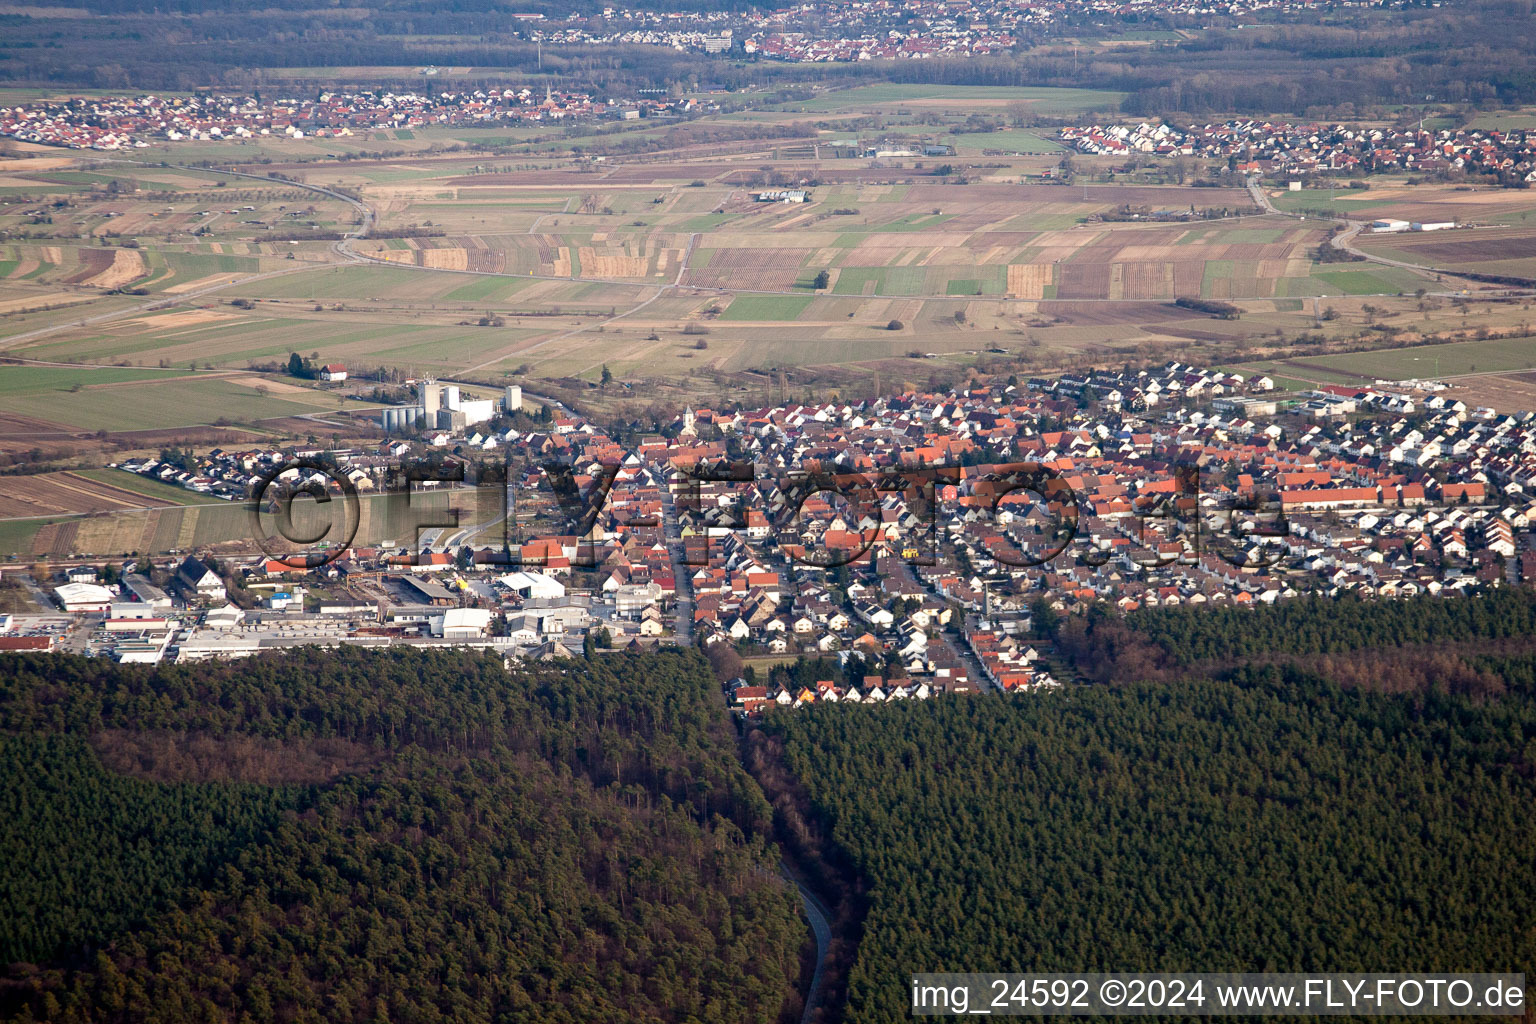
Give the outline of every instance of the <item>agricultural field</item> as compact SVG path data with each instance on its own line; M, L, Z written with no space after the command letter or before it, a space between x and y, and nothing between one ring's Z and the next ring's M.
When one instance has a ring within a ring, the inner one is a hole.
M119 512L128 509L184 505L196 503L189 492L118 470L84 470L9 477L0 500L0 519L27 518L85 513Z
M19 388L6 412L51 429L144 431L223 422L282 433L361 423L367 384L324 390L270 371L293 352L396 378L427 373L577 396L607 368L642 396L753 388L783 368L841 386L879 372L888 380L962 369L999 355L1050 364L1209 345L1260 353L1269 337L1344 337L1375 321L1403 331L1508 329L1511 310L1454 308L1416 295L1447 290L1430 275L1380 264L1314 262L1330 223L1260 214L1242 188L1185 187L1096 159L1067 186L1042 175L1062 157L1046 120L1112 110L1120 95L1076 90L875 85L687 124L380 131L343 139L261 140L157 148L142 169L50 152L0 164L0 176L29 187L26 198L0 193L0 352L36 364L93 364L151 375L107 389L86 378ZM1372 179L1370 189L1337 189L1330 205L1353 216L1475 220L1501 226L1435 236L1364 238L1359 243L1394 259L1517 274L1536 260L1519 220L1534 209L1528 194ZM353 243L334 241L361 221L354 206L300 188L298 182L352 188L373 213L372 235ZM154 164L207 159L293 179L268 182ZM1194 296L1236 304L1240 316L1224 320L1174 306L1174 299ZM1273 191L1275 203L1292 211L1330 204L1328 190ZM755 202L766 187L804 187L805 203ZM945 156L852 156L869 148L918 152L948 145Z
M1403 261L1454 271L1458 270L1536 279L1536 219L1530 228L1497 228L1401 233L1367 237L1359 244L1363 250Z
M133 553L213 548L223 553L259 554L246 503L203 498L199 504L109 510L90 515L0 518L0 558L13 555L17 557L121 556ZM355 543L371 545L397 541L406 535L408 523L398 521L390 512L395 508L383 495L361 497ZM420 509L452 506L464 509L467 523L474 518L478 496L474 488L425 496L421 501L412 500L419 518ZM301 530L318 537L331 522L328 507L300 502L293 507L294 522Z
M144 369L0 365L0 396L7 414L26 417L57 430L132 431L297 416L338 409L336 397L311 389L282 384L245 373L194 373Z
M1413 222L1451 222L1468 225L1519 224L1536 211L1536 200L1528 190L1499 189L1487 186L1458 186L1445 184L1411 185L1389 181L1373 184L1367 189L1336 188L1310 188L1295 192L1274 188L1269 189L1269 196L1276 207L1289 212L1326 211L1336 217L1358 220L1395 219Z
M1536 338L1498 339L1375 351L1345 355L1309 357L1306 362L1364 380L1457 377L1470 374L1513 371L1536 372Z
M1062 88L944 86L888 84L862 86L829 93L808 101L789 104L793 110L812 112L872 111L879 112L900 108L969 113L990 109L1001 112L1014 105L1025 105L1031 112L1044 116L1056 116L1117 109L1125 95L1109 91Z

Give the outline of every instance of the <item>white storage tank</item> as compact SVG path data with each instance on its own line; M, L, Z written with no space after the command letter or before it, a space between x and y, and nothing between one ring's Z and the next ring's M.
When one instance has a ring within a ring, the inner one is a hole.
M421 410L415 406L388 408L381 410L381 424L386 431L406 431L414 428L416 418L421 414Z

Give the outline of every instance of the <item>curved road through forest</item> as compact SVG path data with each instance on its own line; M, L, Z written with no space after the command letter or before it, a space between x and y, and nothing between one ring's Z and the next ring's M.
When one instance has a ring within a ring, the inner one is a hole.
M810 922L817 947L817 962L806 994L801 1024L810 1024L820 1004L826 964L831 934L827 910L817 895L797 878L786 862L781 862L781 874L795 885L801 897L806 914Z

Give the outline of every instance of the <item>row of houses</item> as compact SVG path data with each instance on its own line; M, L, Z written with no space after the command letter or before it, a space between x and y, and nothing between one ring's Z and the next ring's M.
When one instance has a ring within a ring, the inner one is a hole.
M1176 126L1163 122L1076 125L1060 128L1057 138L1079 152L1099 156L1195 157L1225 161L1237 172L1301 176L1322 171L1369 173L1379 171L1422 172L1469 171L1512 174L1536 182L1536 134L1520 130L1484 130L1467 127L1427 130L1417 126L1395 128L1361 127L1342 124L1300 124L1250 119Z

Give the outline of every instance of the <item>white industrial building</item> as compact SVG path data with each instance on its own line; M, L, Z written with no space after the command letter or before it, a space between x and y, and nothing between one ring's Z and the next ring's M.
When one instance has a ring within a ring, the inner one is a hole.
M108 611L116 596L111 589L96 584L82 583L67 583L55 588L55 596L62 608L67 612Z
M430 378L416 383L418 399L414 405L381 409L381 426L388 431L412 431L417 429L458 431L472 425L490 420L496 415L498 403L492 399L469 399L464 397L458 385L438 383ZM511 388L503 401L510 397Z
M477 608L453 608L446 610L440 618L434 616L430 621L430 626L434 635L447 639L470 639L484 636L490 624L491 613L489 609Z
M566 589L562 583L543 573L519 571L499 577L497 581L507 588L525 598L551 599L565 597Z

